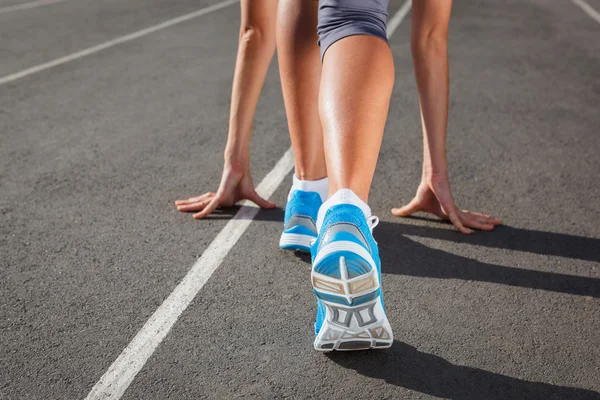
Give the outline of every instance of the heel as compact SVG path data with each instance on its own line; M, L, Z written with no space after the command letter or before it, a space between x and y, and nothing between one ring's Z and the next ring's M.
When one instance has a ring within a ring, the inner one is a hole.
M365 257L353 248L363 249L352 243L342 242L328 246L319 252L319 257L315 261L311 277L313 287L316 295L323 300L348 306L359 305L375 299L379 294L379 277L372 258Z
M393 343L393 334L379 297L375 300L362 306L346 307L327 302L323 302L326 312L325 320L315 339L314 348L318 351L326 352L335 350L340 351L349 351L390 348Z
M281 236L279 243L280 248L286 250L299 251L307 253L310 253L310 246L311 242L315 240L315 237L313 236L301 234L289 233L284 232Z
M393 333L385 313L381 295L379 277L376 267L358 249L354 243L337 242L329 248L323 248L319 253L318 261L314 265L313 271L311 276L313 288L316 295L321 301L325 309L325 316L324 321L317 334L314 344L314 348L319 351L345 351L389 348L393 342Z

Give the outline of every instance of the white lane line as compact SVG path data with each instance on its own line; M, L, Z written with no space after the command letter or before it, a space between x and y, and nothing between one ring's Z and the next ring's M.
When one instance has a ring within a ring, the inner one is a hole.
M392 36L395 31L402 22L410 10L412 5L412 0L407 0L396 13L388 22L387 27L387 32L388 40Z
M229 6L239 2L239 0L226 0L221 2L196 11L132 33L100 44L83 50L54 60L46 63L40 64L16 73L0 78L0 85L10 82L47 69L87 56L117 45L142 37L155 32L172 26L207 14Z
M587 14L593 19L597 22L600 23L600 13L593 8L586 2L583 0L572 0L573 3L577 5Z
M196 262L181 282L155 312L89 393L86 399L119 399L160 343L168 333L181 314L194 298L252 222L260 209L244 202L242 207L217 236ZM290 148L258 186L257 190L262 197L269 198L292 169L294 165L292 152Z
M180 283L155 312L95 385L87 396L86 400L111 399L119 399L176 322L180 315L188 306L220 264L250 224L259 211L257 207L250 207L248 202L243 202L242 207L211 243ZM265 177L257 187L258 193L263 197L268 199L294 167L293 153L290 147L275 166ZM388 39L392 35L406 14L404 5L398 13L402 12L403 16L392 29L388 29ZM397 13L393 19L397 19Z
M26 3L13 5L14 6L8 6L0 9L0 15L12 12L35 8L43 6L48 5L54 4L66 1L67 0L37 0L39 1L34 1Z

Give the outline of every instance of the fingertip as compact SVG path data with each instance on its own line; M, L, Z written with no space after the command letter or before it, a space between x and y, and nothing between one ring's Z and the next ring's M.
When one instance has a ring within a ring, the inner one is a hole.
M470 235L474 233L474 231L473 230L468 228L464 226L459 226L461 227L457 227L459 231L463 233L464 234Z
M402 208L392 208L391 211L392 214L396 216L401 217L405 216L405 215Z
M265 200L261 199L247 199L249 200L256 204L259 208L263 209L272 208L271 205L271 203Z
M251 194L253 195L248 196L248 200L252 201L253 202L261 208L266 209L274 208L276 206L274 202L267 200L263 198L256 192L255 192Z

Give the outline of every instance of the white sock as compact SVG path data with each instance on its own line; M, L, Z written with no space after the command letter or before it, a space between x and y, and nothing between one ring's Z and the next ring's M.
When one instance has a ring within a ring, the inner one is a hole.
M315 192L319 194L323 203L327 199L328 191L328 179L327 177L317 180L299 180L294 174L293 179L293 183L288 196L288 200L293 192L293 191L298 190L309 192Z
M343 204L350 204L355 206L359 208L363 213L366 219L372 216L370 207L355 194L352 190L348 189L340 189L324 203L322 205L319 210L317 222L317 230L319 231L324 219L327 210L333 206Z

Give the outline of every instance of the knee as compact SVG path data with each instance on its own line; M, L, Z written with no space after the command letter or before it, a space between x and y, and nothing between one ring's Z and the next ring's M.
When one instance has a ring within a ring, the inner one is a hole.
M245 25L240 28L239 40L240 46L247 47L264 47L272 45L275 41L274 32L272 32L268 29L264 29L264 28L257 25Z
M318 23L319 44L321 48L321 59L329 47L337 41L349 36L358 35L369 35L378 37L387 42L387 12L388 0L320 0L319 6Z

